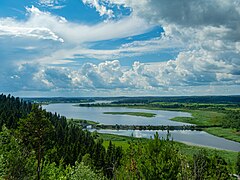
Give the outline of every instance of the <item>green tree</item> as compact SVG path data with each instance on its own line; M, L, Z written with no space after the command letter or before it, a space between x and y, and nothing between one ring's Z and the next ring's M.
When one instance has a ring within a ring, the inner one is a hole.
M80 163L76 163L75 167L73 167L68 176L68 179L71 180L101 180L103 179L101 175L98 175L91 170L88 166L85 166L82 162Z
M237 160L236 165L236 172L239 176L240 174L240 152L238 152Z
M38 179L40 179L41 165L42 160L44 156L44 151L45 151L50 148L49 146L51 142L50 141L51 134L53 131L53 127L49 119L46 118L45 113L38 105L34 105L31 112L29 114L25 119L20 119L18 130L19 136L26 147L31 150L33 149L37 158L37 171Z
M28 152L25 147L20 144L17 138L13 136L13 132L5 127L5 126L2 127L2 131L0 134L0 178L7 179L35 179L34 172L34 168L36 167L34 154Z
M62 162L61 160L59 164L58 167L54 161L53 163L47 162L45 160L44 164L41 174L41 179L46 180L44 179L51 180L65 180L69 179L66 177L71 173L69 172L73 171L71 167L70 166L64 167L63 163Z
M160 139L156 132L154 139L150 141L146 144L140 144L142 143L135 144L131 143L124 160L124 165L117 173L119 179L176 179L180 176L178 175L181 171L181 157L176 148L173 142L168 140Z
M209 156L205 150L202 150L193 156L193 175L194 179L198 180L209 179L221 179L226 180L230 178L229 173L227 168L227 164L225 160L215 153L213 156Z

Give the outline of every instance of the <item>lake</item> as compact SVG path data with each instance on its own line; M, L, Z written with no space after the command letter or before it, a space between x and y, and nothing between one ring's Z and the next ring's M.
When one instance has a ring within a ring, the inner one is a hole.
M191 114L184 112L169 111L155 110L136 109L121 107L86 107L72 106L75 104L69 103L60 103L56 104L52 104L46 105L41 106L48 111L55 113L56 112L68 118L89 120L98 122L102 124L111 125L116 125L114 124L123 125L169 125L176 126L187 125L191 125L187 123L186 123L171 121L170 120L171 118L178 117L191 117ZM120 115L102 114L105 112L144 112L155 113L156 115L157 116L151 118L147 117L134 116L124 115Z
M56 112L68 118L82 119L87 120L95 121L103 124L112 125L118 124L121 125L171 125L175 126L180 125L190 125L190 124L178 122L171 121L170 119L174 117L191 117L191 114L184 112L168 111L156 110L134 109L127 108L123 107L86 107L72 106L75 104L69 103L60 103L56 104L52 104L46 105L41 106L48 111L55 113ZM172 138L176 141L183 142L187 144L191 144L201 146L206 146L221 149L236 151L240 151L240 143L235 142L211 135L203 131L170 131ZM139 130L107 130L103 129L97 131L101 133L105 133L121 135L148 138L153 137L156 131L146 130L141 131ZM154 113L157 115L151 118L135 116L124 115L120 115L102 114L105 112L147 112ZM167 132L159 130L158 132L160 137L166 137Z
M171 139L173 138L174 141L182 142L186 144L201 146L205 146L219 149L236 151L240 151L240 143L239 143L222 138L214 136L203 131L199 131L181 130L176 130L174 131L170 131ZM159 131L153 130L111 130L101 129L103 130L98 130L99 133L116 134L116 135L131 136L141 138L153 138L155 133L158 132L160 139L161 137L166 138L167 136L167 131L157 130Z

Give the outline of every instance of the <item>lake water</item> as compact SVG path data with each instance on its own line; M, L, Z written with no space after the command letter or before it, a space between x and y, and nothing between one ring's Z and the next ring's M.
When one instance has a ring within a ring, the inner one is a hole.
M196 131L184 130L186 131L181 130L177 130L175 131L170 131L171 139L173 138L174 141L183 142L183 143L188 144L200 146L206 146L219 149L229 150L236 151L240 151L240 143L239 143L222 138L214 136L203 131ZM163 131L159 130L158 131L152 130L109 130L101 129L103 130L98 130L99 133L103 133L120 135L137 137L142 138L153 138L155 133L158 132L160 138L161 137L166 138L167 136L167 131Z
M102 124L111 125L116 125L114 124L123 125L171 125L175 126L182 125L191 125L187 123L186 123L171 121L170 120L171 118L176 117L191 117L191 114L184 112L167 111L157 110L134 109L127 108L123 107L86 107L72 106L75 104L69 103L60 103L56 104L52 104L41 106L48 111L55 113L56 112L68 118L82 119L86 120L90 120L98 122ZM152 118L146 117L134 116L124 115L120 115L102 114L105 112L145 112L154 113L157 115L154 117L150 117Z
M133 109L121 107L86 107L72 106L75 104L69 103L60 103L56 104L52 104L41 106L46 110L54 113L56 112L69 118L89 120L95 121L100 123L109 125L113 124L130 125L190 125L185 123L171 121L170 119L174 117L191 117L191 114L183 112L166 111L158 110ZM231 141L211 135L203 131L170 131L171 135L175 141L183 142L187 144L191 144L201 146L207 146L215 148L236 151L240 151L240 143L235 142ZM97 130L101 133L105 133L121 135L148 138L153 137L156 131L142 130L144 131L136 130L103 130ZM150 118L125 115L120 115L102 114L105 112L148 112L158 114L154 117ZM167 131L158 131L160 137L166 137Z

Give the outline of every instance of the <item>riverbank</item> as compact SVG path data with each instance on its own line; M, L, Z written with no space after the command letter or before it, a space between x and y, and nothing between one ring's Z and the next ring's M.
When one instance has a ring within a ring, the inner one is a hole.
M240 142L240 133L238 133L236 129L230 128L225 128L221 127L221 121L223 121L225 114L218 112L211 111L195 110L189 110L185 112L187 112L191 113L193 117L176 117L171 119L171 120L179 122L182 122L194 124L198 126L205 126L202 130L210 134L220 137L237 142Z
M206 128L203 130L210 134L217 136L222 137L226 139L227 139L238 142L240 143L240 133L236 131L238 130L230 128L229 128L213 127L209 127L211 128Z
M234 165L236 162L237 157L238 153L233 151L222 150L206 147L196 146L182 143L173 141L178 148L180 153L188 157L188 158L192 158L192 156L201 150L205 150L209 155L212 155L217 154L222 157L228 162L230 162L231 165ZM140 142L143 144L144 144L151 140L150 139L142 138L138 138L125 136L109 134L105 134L97 133L98 137L104 140L103 144L106 148L109 144L109 140L110 141L117 146L121 146L124 150L127 150L130 144L131 143L135 143Z
M140 105L120 104L116 105L116 104L113 105L109 104L103 105L101 106L114 107L126 107L134 109L160 110L173 111L186 112L190 113L193 117L176 117L171 119L172 121L188 123L196 125L197 129L198 130L202 130L210 134L230 140L237 142L240 142L240 134L236 129L232 128L223 128L222 126L222 122L224 122L224 118L227 115L220 111L224 111L225 105L223 104L216 105L211 105L210 108L205 104L201 104L197 106L192 106L194 105L189 104L185 107L182 102L181 106L179 105L174 104L174 105L171 104L167 106L157 107L156 104L146 105ZM236 110L239 108L228 108L229 104L226 108L229 110ZM191 109L192 107L196 108L196 109ZM198 109L200 107L202 109ZM144 128L139 128L142 129Z
M202 130L206 132L215 136L220 137L237 142L240 142L240 135L236 129L228 128L223 128L222 123L226 117L226 115L223 110L219 110L216 105L210 109L205 109L201 106L204 109L189 109L182 107L176 106L176 108L170 107L166 108L160 107L156 107L148 105L130 105L124 104L126 105L104 104L100 105L95 103L94 105L90 104L89 107L124 107L134 109L160 110L171 111L185 112L190 113L193 117L175 117L171 119L172 121L188 123L195 125L193 126L172 127L170 126L156 126L158 125L150 126L121 126L117 125L117 123L111 126L107 124L107 127L103 127L106 125L99 125L98 124L99 128L108 129L122 129L145 130L186 130L184 129L191 130ZM145 112L107 112L107 114L111 114L134 115L140 115ZM218 108L224 108L223 104ZM191 108L193 106L187 105ZM87 105L82 105L85 106Z
M211 110L192 110L181 108L160 108L156 107L140 106L136 107L130 106L130 108L144 109L155 110L159 110L178 111L191 113L192 117L177 117L170 119L173 121L188 123L193 124L197 126L200 126L202 130L206 132L215 136L220 137L240 143L240 134L236 129L230 128L225 128L221 127L222 122L224 119L225 114L224 113Z

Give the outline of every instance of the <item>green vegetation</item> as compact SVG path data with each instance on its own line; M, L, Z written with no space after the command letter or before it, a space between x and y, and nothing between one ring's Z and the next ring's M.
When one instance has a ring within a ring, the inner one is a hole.
M239 174L240 174L240 152L238 152L237 160L235 168L236 169L236 173Z
M214 127L210 127L212 128L205 128L204 131L205 131L213 135L214 135L225 138L226 139L232 140L240 143L240 131L239 133L236 129L230 128Z
M222 113L217 112L213 111L195 110L188 110L187 112L191 113L192 115L192 117L177 117L170 119L174 121L184 122L197 125L200 126L220 126L223 119L225 115Z
M216 149L208 147L203 147L191 145L187 145L183 143L178 142L174 142L176 146L179 150L179 152L189 158L190 158L195 154L200 151L205 151L210 155L218 154L219 155L225 159L225 160L231 164L235 164L238 153L233 151L228 151ZM139 138L124 136L109 134L100 134L99 132L98 137L100 138L104 140L103 146L107 147L110 141L117 146L120 146L124 149L122 150L127 150L129 147L131 142L132 143L139 143L146 144L151 140L149 139L143 138Z
M97 122L88 120L78 119L67 119L67 120L70 124L72 122L81 126L96 125L100 123Z
M230 170L226 162L220 155L216 154L211 155L204 151L199 151L193 155L191 159L188 158L184 155L179 152L178 148L174 142L167 139L165 140L159 140L157 132L153 140L149 140L147 143L143 144L141 142L137 143L130 143L122 162L123 164L117 171L116 173L119 179L230 179Z
M128 115L135 116L150 117L154 117L157 115L153 113L143 112L104 112L104 114L119 115Z
M136 143L140 142L143 143L143 144L148 142L149 140L150 139L143 138L139 138L124 136L109 134L104 134L98 133L98 137L104 140L103 144L106 148L107 147L110 141L117 146L120 146L124 149L122 150L127 150L129 147L130 143Z
M165 139L159 139L158 134L154 135L154 139L138 139L131 137L98 134L95 132L91 133L82 129L79 125L90 123L84 120L67 120L65 117L47 112L37 105L25 102L17 98L10 96L6 96L2 94L0 97L0 179L48 179L52 180L59 179L67 180L88 179L154 179L231 179L230 175L234 173L239 173L240 156L236 152L222 151L201 147L196 147L174 142L169 140L169 136ZM238 122L234 120L228 121L227 125L231 127ZM213 113L211 117L217 116ZM238 115L232 116L238 118Z
M108 168L114 165L114 169L120 166L120 160L123 153L121 148L111 144L106 148L102 145L103 141L101 139L95 140L91 133L87 131L83 131L80 126L68 122L65 117L42 110L39 106L23 102L16 98L10 96L0 95L0 123L1 127L0 136L0 178L7 179L60 179L55 177L63 176L62 179L66 179L69 174L64 174L66 169L68 172L68 165L70 169L70 173L74 173L75 166L76 162L80 163L87 155L89 160L87 166L93 173L97 173L100 177L105 176L110 179L113 175L113 168ZM47 165L50 169L46 169ZM80 166L81 169L85 167Z
M188 110L192 115L194 117L176 117L171 120L199 125L197 126L203 126L203 130L211 134L231 140L238 142L240 142L240 133L239 128L240 130L240 124L239 126L240 120L239 111L227 111L226 113L213 111L193 110Z

